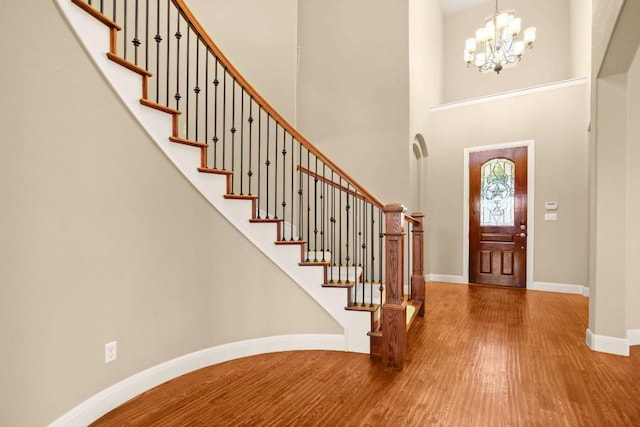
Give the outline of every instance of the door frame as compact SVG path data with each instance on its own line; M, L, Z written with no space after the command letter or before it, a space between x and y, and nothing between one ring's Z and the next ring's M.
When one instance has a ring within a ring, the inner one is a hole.
M522 147L527 147L527 230L528 238L527 242L526 271L526 288L532 288L534 284L533 279L535 228L534 204L535 176L535 140L528 140L515 142L464 148L464 165L463 178L464 182L463 199L463 228L462 226L463 248L462 260L463 266L463 283L469 283L469 218L470 214L469 203L469 157L470 153L475 152L495 150L507 148Z

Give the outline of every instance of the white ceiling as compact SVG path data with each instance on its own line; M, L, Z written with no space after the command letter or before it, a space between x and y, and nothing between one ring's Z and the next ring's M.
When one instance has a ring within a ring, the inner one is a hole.
M488 3L493 0L440 0L443 11L445 15L448 15L456 13L482 3Z

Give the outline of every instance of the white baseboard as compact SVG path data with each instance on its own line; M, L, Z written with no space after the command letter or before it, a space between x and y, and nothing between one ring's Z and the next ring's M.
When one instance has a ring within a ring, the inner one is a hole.
M631 330L627 330L627 339L628 341L630 346L640 345L640 329L629 329Z
M585 296L589 296L589 288L584 287L583 285L566 284L543 282L533 282L533 284L527 288L530 290L546 291L562 293L577 294Z
M617 355L625 356L629 356L629 340L626 339L593 334L590 329L586 329L586 343L589 348L595 351Z
M462 276L447 275L437 274L428 274L430 275L426 275L427 280L430 281L434 281L450 283L465 284L467 283L463 278Z
M237 342L209 348L182 356L147 369L117 383L100 392L77 406L50 424L49 427L66 427L87 426L108 412L134 397L160 384L184 374L215 364L243 357L274 352L298 350L333 350L344 351L346 347L345 335L311 334L291 335L275 336Z
M533 282L533 284L526 289L562 293L579 294L588 297L589 295L589 288L582 285L565 284L545 282ZM434 281L461 284L467 284L467 283L462 276L435 274L424 275L427 281Z

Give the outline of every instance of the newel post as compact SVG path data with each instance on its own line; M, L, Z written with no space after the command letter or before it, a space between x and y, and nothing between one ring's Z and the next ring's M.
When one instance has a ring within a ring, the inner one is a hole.
M397 204L385 205L383 211L385 215L385 275L386 287L385 292L386 300L382 308L383 317L382 322L382 358L384 365L397 369L402 369L406 343L406 303L403 290L404 243L405 233L404 206Z
M425 286L424 273L424 233L423 224L424 214L420 213L412 213L411 216L417 221L412 228L412 242L413 250L411 283L411 299L421 301L424 303L420 306L419 314L422 318L424 314Z

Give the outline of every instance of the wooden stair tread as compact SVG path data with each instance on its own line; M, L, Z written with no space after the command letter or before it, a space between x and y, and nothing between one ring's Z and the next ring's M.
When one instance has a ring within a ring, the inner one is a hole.
M346 310L353 311L373 312L377 311L380 306L379 304L372 304L374 305L365 304L364 306L360 305L353 305L345 307Z
M96 19L107 26L116 30L119 31L122 29L121 26L110 19L103 14L97 9L90 5L84 0L71 0L73 4L74 4L82 9Z
M140 104L169 114L173 114L178 115L182 113L180 111L175 109L152 101L144 98L140 98Z
M177 137L172 136L168 139L172 142L201 148L205 148L208 147L208 144L193 140Z
M301 245L306 244L306 241L294 240L293 241L287 240L276 240L275 243L277 245Z
M423 301L411 300L407 300L407 306L411 306L415 309L414 310L410 317L406 321L406 326L407 330L409 330L415 319L419 314L421 308L423 304Z
M225 193L224 198L228 199L243 200L255 200L259 197L256 195L250 195L230 194L226 194Z
M199 169L198 167L198 171L204 173L216 174L227 175L232 175L233 173L232 171L219 169L209 168L204 168L200 167Z
M284 221L282 219L272 218L253 218L249 220L251 221L249 222L256 223L279 223Z
M322 287L333 288L352 288L355 284L354 280L348 283L344 282L338 283L339 282L328 283L324 283L323 282Z
M382 338L382 332L379 328L375 331L371 331L366 334L371 337L375 337Z
M330 261L301 261L299 264L299 265L304 266L326 266L330 265Z
M149 71L123 58L118 55L108 52L106 55L111 61L115 62L124 67L142 76L150 77L153 75Z

